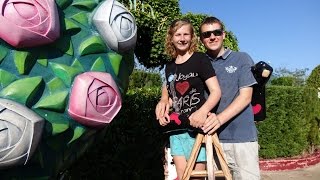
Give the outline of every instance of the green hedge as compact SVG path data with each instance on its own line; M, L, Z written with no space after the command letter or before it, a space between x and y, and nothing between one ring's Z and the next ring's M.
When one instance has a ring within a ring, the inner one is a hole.
M104 142L103 143L87 152L69 171L72 179L101 179L120 180L125 179L136 180L140 180L144 179L149 180L164 180L163 163L163 159L164 155L163 151L166 137L161 134L158 129L159 125L155 117L154 108L160 97L160 88L146 88L141 89L129 90L123 100L123 107L118 115L106 129L107 130Z
M301 154L309 148L319 144L319 125L317 121L317 117L319 114L319 100L317 97L317 92L313 89L297 87L279 86L271 86L267 88L266 93L267 117L265 121L258 123L259 139L260 149L259 153L261 158L289 157Z
M154 73L146 72L141 70L137 70L135 69L132 73L129 78L129 89L142 88L162 87L161 77L159 73Z
M317 67L313 69L310 75L307 80L306 85L310 87L319 88L320 88L320 65L317 66Z
M70 173L71 179L130 179L148 179L157 180L164 179L162 166L163 148L166 138L158 130L158 123L155 119L154 108L160 97L160 88L145 88L143 89L129 90L124 99L123 107L116 119L106 128L107 132L103 143L92 149L70 169ZM311 147L319 144L319 101L316 90L298 87L271 86L267 88L266 94L267 98L267 119L257 125L259 131L260 157L265 158L290 157L301 154Z

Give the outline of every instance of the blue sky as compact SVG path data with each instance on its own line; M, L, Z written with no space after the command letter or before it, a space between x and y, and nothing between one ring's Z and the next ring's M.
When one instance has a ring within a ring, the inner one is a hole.
M262 60L270 63L273 68L286 68L290 70L308 68L311 70L320 64L320 49L320 0L307 0L303 1L295 0L226 0L222 1L212 0L179 0L181 12L184 14L188 12L206 14L218 17L219 19L223 21L227 29L231 31L236 35L239 44L240 50L249 53L255 62Z

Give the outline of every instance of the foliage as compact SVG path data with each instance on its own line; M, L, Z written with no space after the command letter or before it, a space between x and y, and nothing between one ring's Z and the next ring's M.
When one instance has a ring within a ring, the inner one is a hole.
M136 1L136 5L130 7L130 0L123 0L122 2L127 6L130 11L135 17L138 29L138 35L137 42L135 50L135 54L143 65L147 67L155 67L163 64L169 60L168 56L164 55L164 41L167 28L172 21L181 16L179 7L178 0L160 0L154 1L152 0ZM141 8L147 6L152 8L147 9ZM149 9L152 9L153 15L151 14Z
M134 70L132 74L130 75L129 80L129 89L140 88L157 87L161 87L162 85L161 78L159 73L150 73L139 70Z
M271 85L286 86L295 86L296 78L291 76L287 77L289 76L285 77L280 77L272 79L271 84Z
M160 88L144 88L140 89L129 90L124 99L123 107L116 118L107 129L105 139L99 146L90 149L70 170L71 179L126 179L139 180L143 179L162 180L164 179L163 164L162 158L164 157L163 150L166 137L161 134L158 129L159 125L155 118L154 107L160 96Z
M258 123L259 139L260 149L259 153L260 157L265 158L288 157L299 155L301 154L309 148L320 143L319 138L320 133L319 130L319 124L317 123L318 109L320 108L318 98L317 100L315 90L301 87L268 86L266 93L266 100L267 116L266 120Z
M318 98L317 100L320 105L320 88L319 90L320 84L320 65L313 70L308 78L306 83L307 87L314 88L316 88L318 92ZM315 110L317 110L317 116L315 120L311 122L311 132L312 132L309 138L310 138L311 141L315 141L320 139L319 134L317 137L316 133L319 132L320 116L320 107L319 107Z
M270 80L270 84L275 85L294 86L301 86L305 85L305 80L307 76L306 74L308 70L308 68L300 69L290 70L286 68L277 68L279 69L275 69Z
M209 16L210 15L204 14L199 14L187 13L183 15L182 14L182 18L189 18L192 23L195 29L196 33L199 38L199 51L204 52L206 51L204 46L203 45L200 41L200 25L205 18ZM236 37L231 31L227 31L226 29L226 37L224 41L224 46L229 48L235 51L239 51L238 42Z
M273 75L277 77L286 76L291 76L298 77L302 78L306 76L306 72L310 69L307 68L301 69L290 70L286 68L277 68L273 73Z
M310 75L307 80L307 86L316 88L320 88L320 65L319 65L314 69L313 69Z
M163 146L167 137L159 133L157 122L155 119L154 108L160 97L161 88L139 88L129 90L125 97L124 103L117 120L112 123L107 130L105 141L98 146L92 149L70 169L71 179L106 179L163 179L163 170L161 162L161 157L163 157ZM320 144L319 120L319 114L320 104L315 97L315 90L307 88L298 87L268 86L266 94L267 98L267 119L257 124L259 134L260 158L290 157L302 154L310 147Z
M179 5L177 0L171 0L167 1L165 0L151 1L153 0L136 1L136 5L132 5L131 0L123 0L123 3L127 5L128 9L130 9L131 13L135 16L138 28L138 38L135 50L135 53L141 63L148 68L163 65L171 59L164 53L164 42L167 28L174 19L183 18L187 18L191 20L199 37L199 26L203 19L210 15L202 14L195 14L189 13L182 15L180 12ZM233 50L237 51L239 50L238 43L236 36L230 31L226 31L226 38L224 42L225 46ZM205 51L204 46L199 42L199 50L203 52ZM147 6L150 8L143 8Z

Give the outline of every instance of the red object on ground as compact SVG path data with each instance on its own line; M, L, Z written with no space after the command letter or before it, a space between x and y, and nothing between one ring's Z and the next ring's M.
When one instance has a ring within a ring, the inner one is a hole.
M270 159L260 160L259 162L261 171L274 171L291 170L303 168L305 168L309 166L315 165L319 163L320 163L320 151L319 151L314 152L314 153L304 157L298 158L292 158Z

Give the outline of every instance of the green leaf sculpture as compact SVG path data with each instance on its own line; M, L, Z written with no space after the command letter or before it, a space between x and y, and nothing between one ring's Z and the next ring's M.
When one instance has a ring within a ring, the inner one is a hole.
M41 109L34 109L35 111L43 117L45 117L47 121L46 126L45 124L46 133L48 133L47 136L54 136L58 134L60 134L64 132L70 128L70 121L67 120L63 114L52 111L49 111Z
M5 47L1 46L0 47L0 63L1 63L8 53L8 51Z
M79 52L80 50L80 55L83 56L88 54L101 53L107 52L108 49L107 48L105 44L102 39L98 36L92 36L81 43L80 45Z
M48 60L46 59L38 59L37 62L43 66L45 66L45 68L48 64Z
M52 69L55 75L61 79L65 84L68 87L72 86L71 85L71 83L76 75L82 72L82 70L80 69L65 65L66 64L52 63L50 61L49 65Z
M80 125L78 125L72 129L75 131L73 131L73 135L72 139L67 143L69 144L76 140L84 134L86 130L86 128Z
M84 69L82 65L79 60L75 59L72 64L71 67L75 68L81 71L82 72L84 72Z
M79 23L85 26L88 26L88 17L87 13L83 12L79 12L81 13L78 13L70 17L72 19L73 19Z
M16 81L15 81L9 85L0 92L0 96L4 98L7 98L21 103L22 104L28 105L29 101L27 100L35 98L35 96L40 94L42 93L38 92L40 90L40 86L43 79L39 76L36 77L31 77L20 79Z
M63 53L65 53L71 56L73 56L74 51L73 50L73 46L71 41L71 37L67 35L57 40L53 45L54 47L58 49Z
M71 5L73 6L87 10L93 10L97 5L97 3L93 1L86 0L82 0L82 1L75 2Z
M49 95L41 99L34 107L35 108L40 108L54 111L59 112L64 112L66 104L66 100L68 95L68 92L67 91L64 91Z
M48 52L41 52L40 50L39 55L37 61L37 63L45 67L49 66L48 65Z
M70 30L81 29L80 27L71 20L69 18L65 18L65 26L66 30Z
M69 6L72 2L74 0L55 0L57 4L60 8L64 9Z
M9 72L6 71L2 69L0 69L0 83L2 88L6 87L8 85L12 82L17 79L17 77Z
M122 58L122 56L116 53L107 53L107 55L109 59L115 73L117 75L119 74L119 70Z
M47 88L48 86L49 91L51 94L62 90L66 89L66 86L65 86L63 81L59 78L55 77L55 78L51 80L47 83Z
M35 57L34 53L29 52L25 51L15 51L14 56L14 61L17 69L20 75L21 74L27 74L31 69L36 62L37 58L38 57Z
M106 70L104 62L102 58L100 57L98 57L93 64L91 68L91 71L104 72L106 72Z

